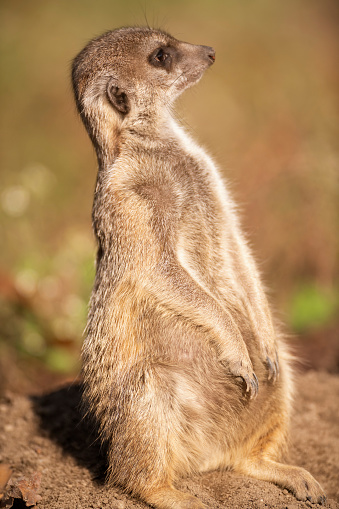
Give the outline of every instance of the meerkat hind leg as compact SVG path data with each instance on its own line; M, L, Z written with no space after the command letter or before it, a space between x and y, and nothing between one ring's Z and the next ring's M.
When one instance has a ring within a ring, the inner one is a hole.
M300 467L287 465L268 459L259 459L257 460L247 460L241 467L241 472L252 477L262 480L271 482L292 492L297 499L303 501L308 501L321 504L325 503L326 497L322 488L309 472Z

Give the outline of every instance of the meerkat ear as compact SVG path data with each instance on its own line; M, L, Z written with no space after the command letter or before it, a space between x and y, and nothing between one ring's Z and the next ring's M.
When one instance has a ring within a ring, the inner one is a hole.
M107 95L110 102L117 111L125 115L130 112L130 107L128 98L125 92L121 89L111 80L110 80L107 86Z

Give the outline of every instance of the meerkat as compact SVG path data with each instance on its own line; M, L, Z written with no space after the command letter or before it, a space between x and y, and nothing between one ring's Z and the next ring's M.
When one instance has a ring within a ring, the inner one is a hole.
M99 166L93 206L93 226L98 245L95 281L91 297L82 355L85 405L97 422L98 431L108 450L108 481L159 509L206 507L199 499L175 488L176 479L191 473L225 468L259 479L269 481L289 490L300 500L323 503L325 496L321 486L306 470L279 462L286 449L293 388L291 361L272 316L254 260L240 227L235 205L212 160L175 121L170 106L182 92L196 83L216 59L213 48L179 41L163 31L133 27L110 31L88 43L73 61L72 78L77 108L95 148Z

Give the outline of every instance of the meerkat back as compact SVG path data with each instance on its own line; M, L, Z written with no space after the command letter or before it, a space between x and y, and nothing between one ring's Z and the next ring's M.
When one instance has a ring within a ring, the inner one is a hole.
M216 59L213 48L180 42L164 32L144 28L122 28L105 34L90 42L74 60L72 71L73 86L78 110L96 150L99 166L93 206L93 226L98 245L96 276L90 302L83 351L84 405L96 420L99 434L108 447L108 480L159 509L206 507L196 497L175 489L173 484L179 476L220 468L228 468L273 482L292 491L298 499L321 502L325 499L321 487L306 470L278 463L286 445L292 391L290 360L273 320L255 264L241 232L233 204L213 162L174 121L169 106L186 89L196 83Z

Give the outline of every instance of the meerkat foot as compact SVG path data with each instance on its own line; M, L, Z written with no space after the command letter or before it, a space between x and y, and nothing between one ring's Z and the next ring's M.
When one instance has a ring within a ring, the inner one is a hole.
M308 471L300 467L286 465L270 460L259 460L256 462L247 462L241 466L241 471L246 474L258 479L272 482L283 488L287 489L299 500L304 501L308 501L315 504L324 504L326 500L326 496L321 486Z
M307 500L315 504L324 504L326 500L326 496L321 486L313 477L309 472L302 468L295 467L291 467L293 471L290 476L290 486L286 486L294 495L298 500L307 501Z
M144 500L151 505L158 509L207 509L205 505L196 497L186 493L180 491L170 487L165 487L153 491L143 496Z
M241 361L234 362L230 362L222 361L223 364L227 366L231 373L236 377L240 377L246 385L246 391L249 395L250 399L254 399L257 395L259 390L259 384L258 379L255 373L254 373L252 365L246 365Z

